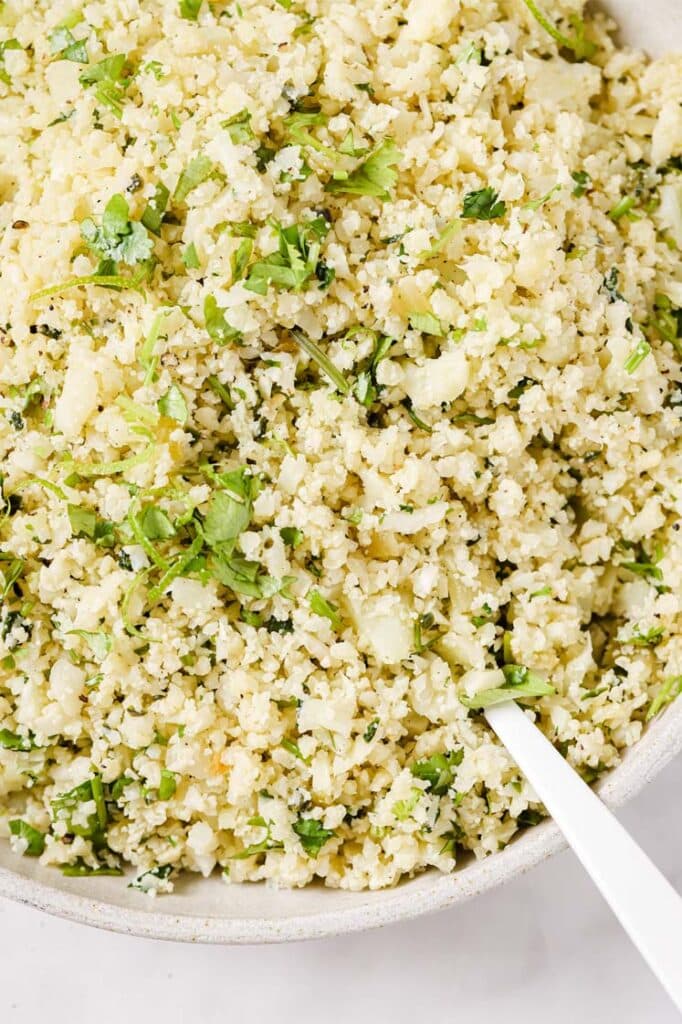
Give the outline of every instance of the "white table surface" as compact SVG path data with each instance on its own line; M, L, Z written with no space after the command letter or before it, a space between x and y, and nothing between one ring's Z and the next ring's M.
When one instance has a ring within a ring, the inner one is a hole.
M571 854L564 853L503 888L448 912L371 933L288 946L231 948L183 946L110 934L74 925L0 899L0 1019L27 1024L79 1024L89 1019L101 1024L230 1024L278 1022L285 1024L447 1024L673 1024L681 1020L617 925ZM682 890L682 822L680 794L682 759L678 759L636 800L621 813L622 820L677 887Z

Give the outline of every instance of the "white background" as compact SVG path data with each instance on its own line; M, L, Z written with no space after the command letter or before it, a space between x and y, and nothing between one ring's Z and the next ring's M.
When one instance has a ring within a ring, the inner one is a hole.
M449 912L371 933L288 946L234 948L183 946L108 934L51 918L0 899L0 1019L30 1024L139 1024L376 1024L660 1024L677 1024L680 1019L571 855L566 852L508 885ZM679 759L619 816L677 887L682 890L682 763Z

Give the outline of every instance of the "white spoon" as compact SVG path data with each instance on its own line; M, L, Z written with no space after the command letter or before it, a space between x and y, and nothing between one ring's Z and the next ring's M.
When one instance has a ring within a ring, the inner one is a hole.
M527 778L629 936L678 1008L682 1012L682 899L598 797L571 767L515 702L508 702L485 710L486 718Z

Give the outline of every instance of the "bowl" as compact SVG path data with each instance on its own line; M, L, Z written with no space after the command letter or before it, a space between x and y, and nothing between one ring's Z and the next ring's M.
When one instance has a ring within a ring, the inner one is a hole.
M359 931L440 910L471 898L526 871L566 845L557 827L549 820L520 834L503 851L482 861L466 860L450 876L429 871L390 890L354 893L313 886L292 892L259 885L227 886L219 877L182 879L172 894L155 900L127 887L122 878L68 878L27 858L16 857L5 842L0 842L0 895L68 919L125 934L180 941L232 944L277 942L308 939ZM598 791L607 804L615 808L639 792L682 748L682 698L649 726L641 740L625 754L622 763L604 779ZM612 0L601 5L618 20L622 39L655 55L682 45L682 5L679 0L655 0L645 5L639 0Z

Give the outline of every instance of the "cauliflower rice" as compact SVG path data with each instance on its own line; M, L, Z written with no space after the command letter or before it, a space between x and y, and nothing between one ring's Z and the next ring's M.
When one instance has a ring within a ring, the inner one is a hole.
M0 9L0 442L2 449L0 708L0 832L21 852L77 875L118 873L131 864L143 891L167 891L183 870L288 886L383 887L430 866L450 872L463 851L492 854L543 813L535 794L485 723L480 706L516 694L572 765L590 781L614 766L657 711L680 691L682 671L680 369L682 346L682 59L656 60L615 47L603 15L583 21L581 0L560 0L539 11L530 0L216 0L95 0L85 3L8 0Z

